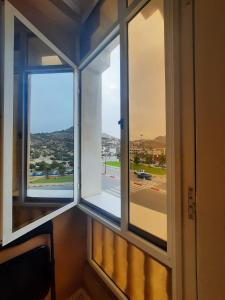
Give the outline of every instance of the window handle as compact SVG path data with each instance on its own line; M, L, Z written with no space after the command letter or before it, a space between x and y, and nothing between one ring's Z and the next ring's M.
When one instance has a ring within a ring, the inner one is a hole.
M123 129L124 127L124 119L122 118L118 121L118 125L120 125L120 128Z

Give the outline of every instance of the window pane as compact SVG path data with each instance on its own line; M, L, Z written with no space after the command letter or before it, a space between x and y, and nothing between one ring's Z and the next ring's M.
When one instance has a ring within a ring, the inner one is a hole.
M29 137L28 184L27 197L69 198L73 198L73 182L74 150L73 111L73 72L63 73L33 74L29 75L28 84L29 106Z
M28 65L31 66L42 66L59 65L63 65L67 64L63 61L63 59L58 56L55 52L42 42L39 38L32 34L32 35L28 37Z
M82 157L82 198L92 204L100 208L117 217L120 217L120 126L117 124L120 119L120 57L119 36L108 46L83 70L81 75L82 91L82 114L81 118L82 138L82 147L81 151Z
M118 18L118 0L104 0L99 3L95 8L88 18L84 23L81 30L81 58L83 58L90 50L94 49L105 36L110 29L116 22Z
M17 230L22 227L72 202L74 197L74 136L73 131L74 117L73 113L74 109L74 80L73 69L67 64L51 49L16 18L14 20L14 83L13 122L13 180L12 184L13 206L13 231Z
M166 135L166 115L165 92L165 68L164 45L164 27L163 4L163 0L153 0L148 4L130 21L128 28L129 46L129 89L130 123L130 186L130 223L145 232L153 235L165 241L167 240L167 198Z

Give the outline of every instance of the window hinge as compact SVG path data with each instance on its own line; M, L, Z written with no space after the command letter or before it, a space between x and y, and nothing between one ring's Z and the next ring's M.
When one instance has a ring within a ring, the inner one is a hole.
M196 196L194 188L190 187L188 189L188 215L189 219L195 220L196 216Z

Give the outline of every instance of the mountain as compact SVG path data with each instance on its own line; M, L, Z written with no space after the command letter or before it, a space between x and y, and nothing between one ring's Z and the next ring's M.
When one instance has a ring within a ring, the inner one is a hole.
M166 136L159 136L154 139L150 140L144 139L135 140L130 142L130 143L133 147L150 149L161 148L165 148L166 146Z
M31 159L36 159L45 157L49 158L53 160L66 160L71 161L73 158L74 145L73 141L74 135L74 127L67 128L69 129L59 131L40 133L30 134L30 153ZM110 146L111 144L116 145L120 143L120 140L117 138L105 133L102 133L102 143L106 146Z
M32 159L38 158L41 157L52 157L52 159L61 160L72 160L73 158L74 145L73 140L73 127L71 127L65 130L43 133L39 133L31 134L30 139L31 142L30 147L30 155Z
M102 133L102 139L113 140L119 140L119 139L115 137L105 133Z

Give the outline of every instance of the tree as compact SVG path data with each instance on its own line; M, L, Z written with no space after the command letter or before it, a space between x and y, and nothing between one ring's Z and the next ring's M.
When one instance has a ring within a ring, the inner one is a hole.
M51 165L47 163L45 163L45 168L44 172L45 170L46 179L50 178L49 177L49 172L51 169Z
M39 170L42 171L44 171L46 176L46 179L50 178L49 177L49 172L51 169L51 165L43 161L39 163L37 163L37 166L39 166Z
M135 164L139 164L140 162L140 158L138 154L136 154L134 158L134 162Z
M51 165L52 169L54 169L58 168L59 164L56 160L53 160Z
M159 160L159 164L160 166L165 165L166 161L166 155L162 154L160 156L159 154L158 162Z
M60 175L63 176L65 175L65 171L66 169L64 165L65 164L60 164L58 168Z
M35 169L35 164L31 163L30 164L29 166L30 170Z
M145 157L145 163L148 164L152 164L153 162L153 155L151 154L147 154Z

